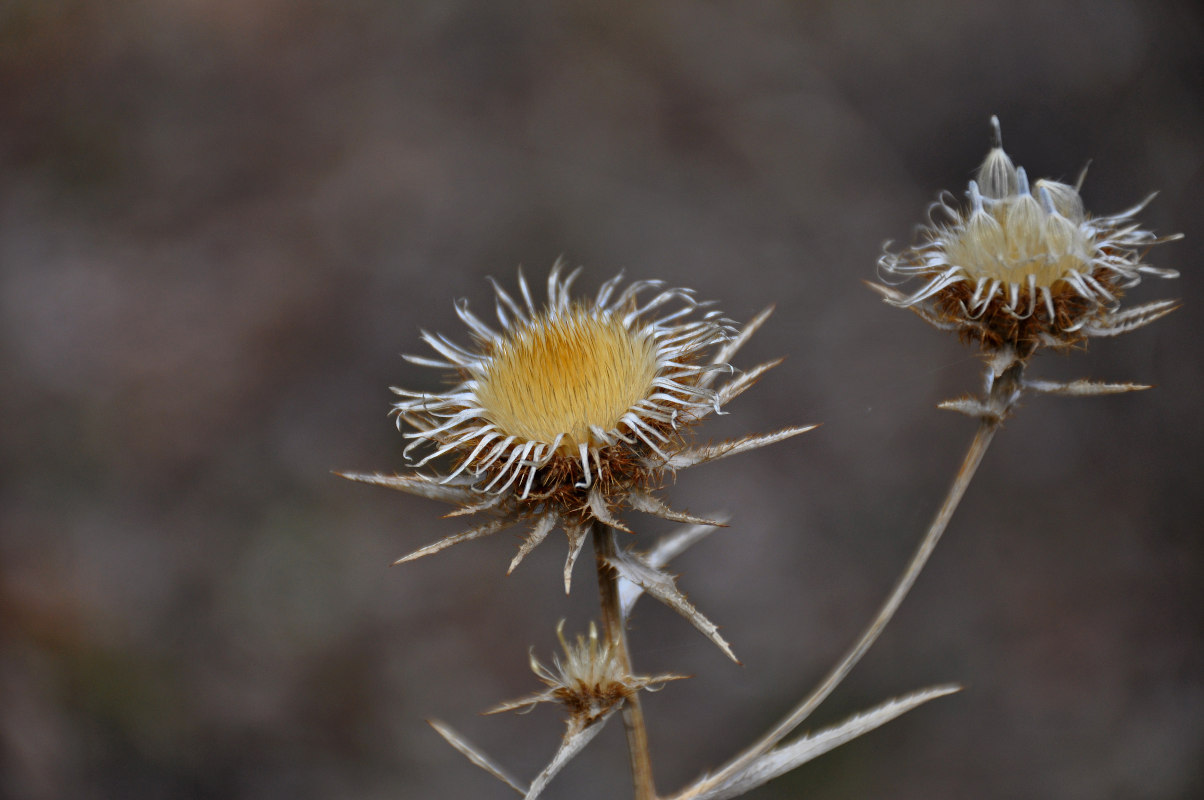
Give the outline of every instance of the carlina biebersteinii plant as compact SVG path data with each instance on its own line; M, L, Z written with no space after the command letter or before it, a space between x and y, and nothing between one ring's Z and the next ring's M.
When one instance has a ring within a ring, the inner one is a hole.
M1022 372L1029 358L1041 347L1066 350L1091 338L1114 336L1140 328L1175 310L1178 301L1160 300L1124 309L1121 302L1125 291L1137 285L1145 275L1174 279L1178 272L1146 264L1145 255L1153 245L1182 238L1180 234L1160 237L1141 227L1135 217L1154 197L1153 193L1131 209L1098 218L1087 213L1079 193L1086 169L1073 186L1044 178L1031 183L1023 167L1017 167L1003 149L999 119L992 116L993 146L967 188L965 205L945 192L929 209L930 224L919 229L922 242L897 254L888 249L879 260L879 277L889 285L915 279L922 284L909 294L888 285L869 284L890 304L909 309L937 328L956 331L965 339L978 342L989 363L987 399L951 401L944 406L976 416L1003 418L1012 410L1022 388L1067 395L1110 394L1148 388L1137 384L1023 382Z
M1083 176L1073 185L1042 179L1031 184L1023 168L1017 167L1004 151L998 118L992 116L993 146L968 188L964 205L946 193L930 208L930 224L921 228L919 244L898 254L887 249L878 262L879 276L888 285L869 283L891 305L911 310L936 328L958 332L963 339L978 343L986 362L984 395L944 401L940 406L978 419L977 431L943 503L871 629L884 627L929 558L971 481L997 429L1014 410L1025 390L1068 396L1107 395L1147 389L1146 385L1083 380L1061 383L1025 379L1024 372L1033 354L1043 347L1068 350L1090 338L1113 336L1140 328L1175 310L1178 301L1160 300L1126 308L1121 303L1125 291L1136 286L1145 275L1174 279L1177 272L1152 266L1143 260L1153 245L1181 238L1181 234L1159 237L1142 227L1135 218L1154 196L1123 212L1102 218L1088 215L1079 194ZM921 284L908 294L894 287L911 279ZM877 636L867 631L865 648Z
M737 334L732 324L686 289L666 288L658 281L636 281L620 289L622 275L605 282L591 303L571 299L570 289L581 270L564 275L558 262L547 280L547 306L537 309L526 280L519 274L519 302L495 283L497 332L459 302L455 310L477 339L473 348L464 348L441 336L424 332L422 337L444 360L405 356L411 362L450 371L459 382L447 392L427 393L393 388L402 400L393 406L399 428L408 424L406 455L425 446L430 452L414 465L418 468L447 453L458 461L447 474L343 474L350 478L458 505L452 515L484 514L486 521L399 558L399 564L527 522L531 527L509 567L510 572L559 525L565 531L569 546L564 568L565 592L570 590L572 569L589 533L596 528L631 532L619 513L626 508L688 524L715 523L666 506L655 494L667 474L770 444L814 428L800 425L720 444L693 445L690 435L695 424L744 392L780 360L762 364L715 387L717 377L734 373L728 361L769 316L768 308ZM665 591L656 595L685 615L734 658L715 627L694 612L679 592Z
M455 749L527 798L533 798L622 708L636 800L654 800L656 793L639 691L654 689L679 675L638 676L633 672L626 634L627 618L643 592L675 609L735 661L735 655L714 624L693 607L664 568L669 559L724 523L668 508L655 494L667 474L780 441L814 428L802 425L718 444L693 444L693 427L711 412L718 413L779 361L770 361L738 374L728 362L769 316L769 308L740 329L685 289L666 288L658 281L636 281L621 289L621 275L605 283L592 302L571 299L570 288L580 270L563 277L558 263L547 278L547 304L538 309L520 272L518 301L495 283L497 331L458 303L457 312L476 338L470 349L426 332L422 337L442 358L407 357L411 362L449 371L457 383L445 392L427 393L393 389L402 398L393 409L411 442L405 453L429 449L416 468L445 455L454 463L443 473L374 474L343 473L344 477L451 503L458 507L450 516L482 514L486 521L399 558L398 564L526 522L531 527L510 565L511 570L558 525L569 538L563 581L568 592L572 569L587 535L594 543L603 633L569 646L558 631L566 656L553 672L532 658L532 668L547 688L540 693L497 707L495 711L525 708L544 702L557 702L568 712L567 729L557 754L530 785L519 781L441 722L430 723ZM781 744L842 679L878 632L873 629L815 691L761 740L675 795L680 800L712 800L739 795L925 702L956 690L945 685L893 700L818 733ZM691 526L641 550L617 545L617 531L632 533L620 514L628 508Z

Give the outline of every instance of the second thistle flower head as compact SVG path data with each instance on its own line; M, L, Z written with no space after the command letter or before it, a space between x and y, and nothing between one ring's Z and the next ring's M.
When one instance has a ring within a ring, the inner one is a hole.
M627 529L616 513L625 507L684 522L704 521L668 508L654 495L663 474L776 441L808 429L796 428L713 446L691 447L686 438L691 426L747 389L774 361L715 386L717 377L733 372L727 361L769 314L764 312L741 332L687 289L664 288L660 281L637 281L621 287L621 275L605 283L591 303L570 298L570 289L580 270L564 276L556 265L547 280L547 304L538 308L521 274L518 301L495 284L497 330L458 303L456 312L476 337L474 347L462 347L441 336L424 333L423 338L442 358L406 357L413 362L450 371L457 383L444 393L427 393L395 388L398 426L408 428L406 455L426 449L418 468L445 454L456 461L447 474L345 475L351 478L457 504L456 514L484 512L489 519L476 527L416 551L401 561L427 555L459 542L486 536L523 520L533 523L511 569L556 526L563 526L571 543L565 567L565 583L586 535L596 523Z
M1074 186L1043 178L1031 183L1024 169L1016 166L1002 148L999 120L993 116L994 145L966 191L967 204L959 207L947 194L934 204L930 213L931 224L921 229L922 243L900 253L886 252L879 260L880 276L889 283L915 278L924 283L910 294L885 286L875 286L893 305L910 308L938 327L956 329L968 338L978 340L986 351L1009 349L1024 359L1040 346L1069 347L1091 336L1111 336L1143 326L1174 309L1174 301L1160 301L1121 311L1120 300L1124 291L1136 285L1145 274L1172 279L1177 272L1152 266L1142 261L1149 247L1181 236L1158 237L1141 227L1134 217L1152 198L1113 216L1093 217L1085 211L1079 192L1082 176Z
M597 722L619 703L641 690L657 691L665 682L682 679L686 676L668 673L651 676L636 676L629 673L617 648L609 641L599 637L596 625L591 622L588 637L578 634L575 644L570 644L564 636L562 619L556 631L565 658L554 655L551 669L540 662L532 651L529 658L531 669L547 688L542 691L495 707L486 713L496 713L513 710L526 711L538 704L547 702L561 704L569 713L571 718L584 727Z

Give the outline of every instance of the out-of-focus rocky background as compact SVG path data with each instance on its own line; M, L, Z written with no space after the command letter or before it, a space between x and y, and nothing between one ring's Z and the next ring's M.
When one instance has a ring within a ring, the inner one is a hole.
M1032 175L1071 179L1093 158L1084 193L1089 209L1108 214L1161 190L1142 218L1155 231L1188 235L1150 254L1183 278L1143 283L1134 298L1182 297L1184 309L1145 330L1067 356L1041 355L1033 374L1157 383L1151 393L1090 400L1032 398L1002 432L935 558L885 637L814 721L818 725L920 685L959 680L967 687L750 795L756 798L1190 798L1204 793L1203 500L1204 20L1196 3L745 2L547 3L230 0L6 0L0 11L0 796L17 800L506 797L509 792L445 745L422 720L443 718L525 778L554 752L562 722L548 707L522 717L477 717L479 710L538 688L526 665L529 645L547 661L559 618L582 630L596 604L584 562L571 599L560 588L563 535L554 535L509 579L517 531L390 570L391 559L458 528L438 504L336 480L330 469L402 469L402 440L387 417L390 384L436 389L439 375L401 360L427 328L464 340L453 299L490 309L489 275L512 287L519 264L538 283L557 257L588 266L580 285L589 291L616 272L693 287L741 321L771 302L778 310L742 361L789 358L701 434L716 438L793 423L824 422L818 431L767 450L684 473L666 491L677 506L731 512L734 523L674 564L693 600L721 626L745 664L735 666L674 615L645 600L631 633L641 669L695 674L647 700L659 786L666 792L733 753L812 685L871 616L940 499L974 424L933 406L978 385L979 364L970 350L865 290L884 239L907 240L939 189L960 192L989 146L988 116L1000 114L1007 148ZM586 800L626 795L621 726L613 726L553 786L549 796ZM644 537L670 528L638 519Z

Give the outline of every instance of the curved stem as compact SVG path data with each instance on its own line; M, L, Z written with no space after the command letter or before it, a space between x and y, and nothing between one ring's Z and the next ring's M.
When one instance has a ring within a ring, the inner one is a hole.
M943 503L908 564L875 617L843 659L831 669L814 690L769 732L718 771L676 796L678 800L700 796L709 790L723 785L776 745L808 717L820 703L829 696L876 641L903 601L933 551L976 472L999 425L998 419L983 419Z
M594 524L593 534L602 616L606 636L619 655L624 669L628 675L633 674L624 620L622 615L617 572L608 562L615 553L615 531L609 526L598 522ZM638 692L625 700L622 710L627 739L636 800L656 800L646 726Z

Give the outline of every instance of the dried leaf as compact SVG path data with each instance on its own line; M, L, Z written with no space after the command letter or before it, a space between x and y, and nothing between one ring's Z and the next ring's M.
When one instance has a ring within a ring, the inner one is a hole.
M475 765L481 768L512 788L521 795L527 795L529 790L520 782L513 778L490 758L446 725L438 720L428 720L428 722L451 746L464 755Z
M601 489L600 483L595 482L588 494L587 503L594 516L603 523L626 533L633 533L630 529L611 513Z
M722 650L732 660L739 663L730 646L718 632L718 627L698 611L677 587L673 576L651 565L640 554L630 551L620 551L608 559L608 563L615 568L620 577L634 583L681 615Z
M1111 313L1089 323L1082 328L1090 336L1106 337L1119 335L1137 329L1155 321L1179 308L1179 301L1169 299L1152 302Z
M400 558L393 562L394 566L433 554L462 542L483 538L513 525L515 520L509 518L502 518L493 520L458 534L451 535Z
M715 525L694 525L664 537L652 549L643 555L644 561L653 567L663 567L674 557L717 529ZM634 604L645 591L642 587L620 576L619 587L622 614L624 618L628 617ZM726 518L720 519L721 515L716 514L714 518L726 524Z
M729 364L739 350L757 331L772 314L775 306L769 306L759 313L742 328L739 334L716 351L711 363L715 365ZM700 379L699 384L707 388L714 381L718 373L713 370L704 374Z
M706 777L674 796L671 800L724 800L742 795L849 741L873 730L903 714L931 700L960 691L960 686L944 684L891 700L868 711L860 713L837 725L780 746L756 759L737 775L717 786L708 786Z
M472 505L468 505L455 510L443 516L447 518L470 515L499 507L506 500L510 498L504 494L489 494L486 499Z
M746 437L736 440L681 451L673 455L664 463L669 469L682 469L716 460L778 442L813 429L817 425L791 426L773 433Z
M763 363L751 369L744 372L720 388L716 392L716 404L721 407L725 406L732 400L751 388L764 373L782 363L784 359L780 358L772 361Z
M909 295L887 286L869 281L862 281L865 285L878 294L889 304L898 307L905 307L914 313L926 322L936 328L942 330L955 330L958 325L939 318L921 305L916 304L908 305Z
M474 505L480 498L479 493L463 483L457 482L441 483L440 479L420 474L404 475L390 475L379 473L334 472L334 474L349 480L381 486L440 501L460 505Z
M632 491L628 498L629 505L635 510L651 514L672 521L695 525L701 525L713 527L724 527L724 522L717 520L698 517L685 512L675 510L667 506L655 495L645 490Z
M992 408L975 397L968 396L943 401L938 404L938 408L958 412L976 419L992 420L998 418L998 413Z
M560 519L555 512L548 511L537 519L536 523L526 537L519 550L510 563L507 574L511 574L525 557L529 553L545 539L547 535L555 526Z
M622 704L618 703L601 716L590 723L586 723L579 718L571 719L558 750L552 760L534 780L525 796L524 800L535 800L556 774L590 742L599 733L606 722Z
M1145 390L1153 387L1147 385L1128 383L1115 383L1097 382L1085 379L1065 383L1044 381L1025 381L1025 387L1034 391L1061 396L1088 396L1117 394Z
M570 593L572 569L582 549L586 536L590 532L592 525L588 523L583 525L565 524L565 530L569 544L569 548L564 567L564 579L566 595Z

